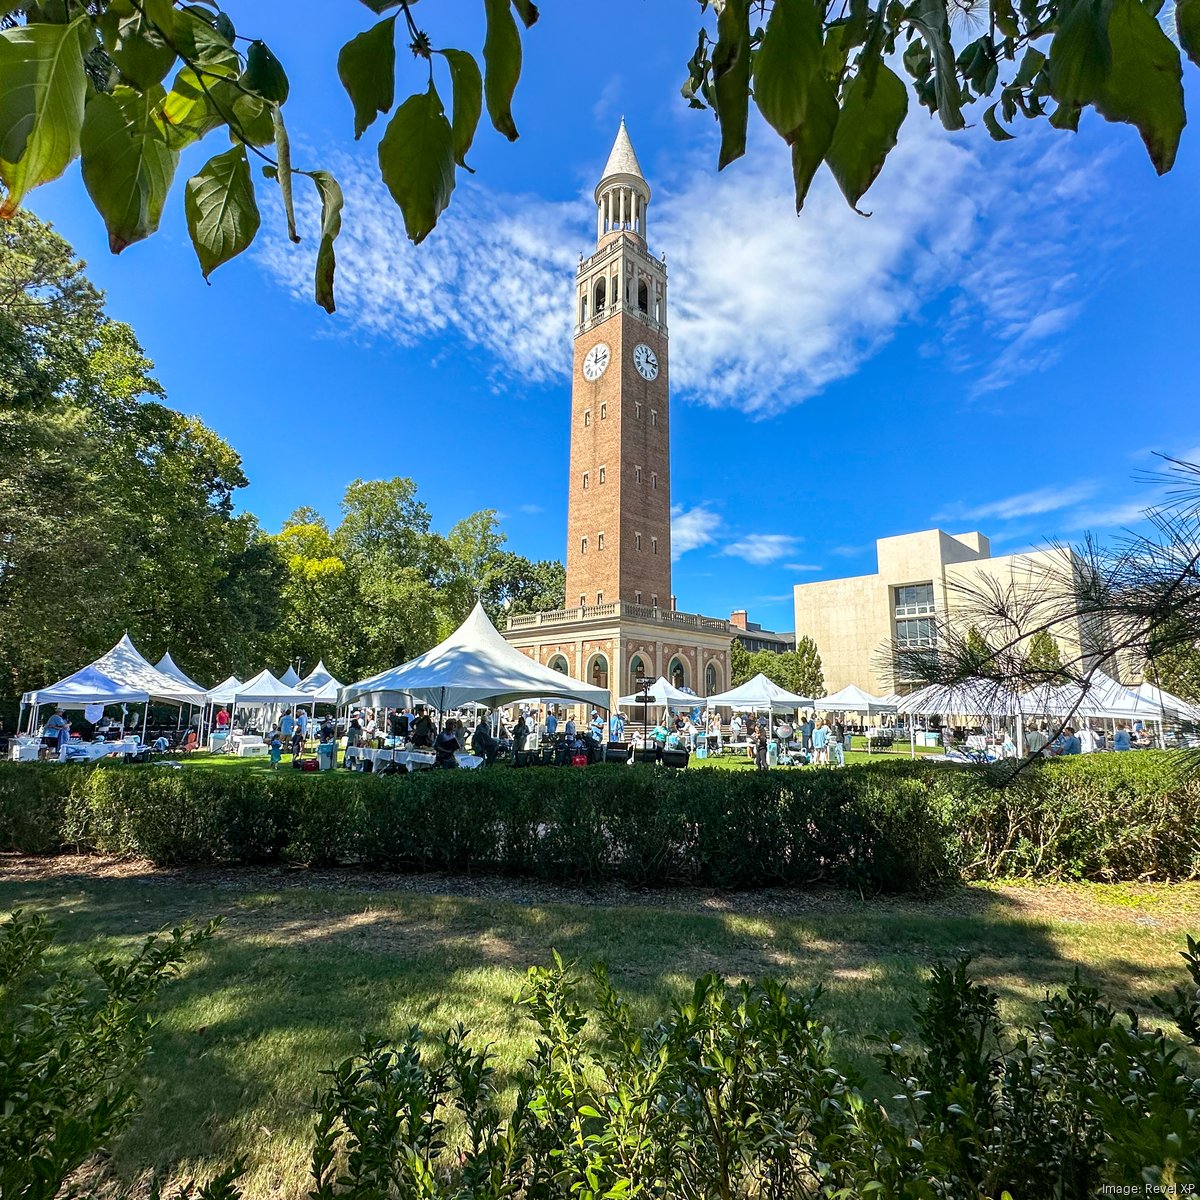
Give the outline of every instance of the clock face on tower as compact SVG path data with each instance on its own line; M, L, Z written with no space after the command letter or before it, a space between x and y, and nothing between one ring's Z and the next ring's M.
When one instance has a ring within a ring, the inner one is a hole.
M591 347L584 360L582 369L585 378L589 381L595 381L605 372L610 360L610 349L605 343L601 342Z
M639 373L645 380L652 381L657 377L659 368L657 357L649 346L640 342L633 351L633 358L634 364Z

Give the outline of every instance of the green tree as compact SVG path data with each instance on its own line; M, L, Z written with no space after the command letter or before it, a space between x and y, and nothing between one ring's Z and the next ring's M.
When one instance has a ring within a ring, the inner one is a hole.
M912 95L950 131L963 130L976 110L993 140L1010 142L1017 119L1046 120L1059 130L1075 130L1085 109L1137 129L1159 174L1171 170L1186 121L1181 52L1200 65L1200 0L1178 0L1162 24L1158 4L1132 0L1032 0L1028 3L970 0L854 0L850 5L793 0L701 0L702 23L682 92L692 108L712 110L720 128L719 170L745 154L751 103L788 148L798 211L819 168L825 164L850 205L857 207L901 136ZM249 246L262 223L251 161L266 162L262 175L277 189L289 236L297 241L292 190L312 185L322 205L314 294L319 305L334 310L335 240L342 225L342 193L329 172L294 165L283 113L291 85L255 26L256 6L162 0L12 0L0 6L1 129L7 130L0 175L7 192L0 215L10 216L33 188L60 177L75 158L115 253L156 231L184 148L219 130L233 143L210 158L183 187L186 222L204 277ZM353 105L352 133L357 141L381 114L392 114L377 146L378 168L415 244L427 237L448 205L483 115L509 141L519 137L512 106L522 67L521 23L528 29L539 17L533 0L488 0L481 60L414 21L415 0L363 0L380 19L340 49L336 69ZM397 59L398 35L412 53Z
M132 329L104 315L103 296L92 286L68 245L47 226L24 213L0 228L0 344L6 348L0 368L0 689L12 696L82 665L128 631L150 656L189 645L194 656L185 666L198 675L226 664L233 644L243 644L269 626L274 612L268 563L253 547L259 534L252 518L233 514L233 493L245 483L237 454L202 423L171 410ZM255 585L242 588L230 581L243 567L256 573Z
M508 551L504 561L504 589L507 614L512 615L560 610L565 606L565 565L555 560L532 561L520 555Z
M1030 637L1025 653L1025 670L1035 681L1061 684L1067 682L1062 655L1057 641L1052 634L1045 630L1039 630Z
M826 694L822 663L815 641L810 637L806 635L797 637L797 646L794 652L793 691L799 694L816 698Z
M731 682L732 686L739 686L753 676L754 672L750 669L752 656L740 640L736 637L731 641L730 652L730 662Z
M1200 704L1200 637L1196 637L1195 626L1189 630L1186 620L1175 618L1163 636L1157 637L1151 641L1147 663L1144 674L1146 679L1181 699Z

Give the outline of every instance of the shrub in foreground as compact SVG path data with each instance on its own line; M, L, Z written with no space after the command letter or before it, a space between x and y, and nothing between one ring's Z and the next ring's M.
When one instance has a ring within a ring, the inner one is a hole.
M926 888L962 876L1116 880L1200 878L1200 779L1185 777L1170 754L1139 752L1050 761L1024 770L1015 781L992 771L898 760L834 770L740 772L599 766L581 770L537 768L424 773L412 776L161 768L156 766L0 764L0 848L50 853L62 846L141 856L161 864L221 862L360 865L391 870L485 871L591 883L619 877L639 885L690 884L735 888L829 882L890 892Z

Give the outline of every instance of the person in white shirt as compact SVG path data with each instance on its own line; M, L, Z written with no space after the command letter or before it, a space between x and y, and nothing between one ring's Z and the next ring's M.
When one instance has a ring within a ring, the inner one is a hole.
M1098 738L1096 732L1089 725L1085 725L1079 732L1079 737L1082 752L1086 754L1095 752L1098 748Z

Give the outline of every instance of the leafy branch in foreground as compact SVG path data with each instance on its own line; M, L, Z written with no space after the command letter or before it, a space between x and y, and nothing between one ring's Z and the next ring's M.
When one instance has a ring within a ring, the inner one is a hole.
M1200 65L1200 0L1176 0L1170 19L1160 22L1161 0L740 0L698 0L706 19L689 63L682 94L692 107L713 109L720 126L719 170L745 154L751 102L790 148L798 211L823 163L856 210L898 142L912 94L951 131L965 129L972 106L986 101L981 122L996 141L1012 140L1015 119L1047 119L1056 129L1077 130L1084 109L1137 128L1158 173L1172 169L1185 121L1182 52ZM223 127L235 148L216 155L187 183L187 223L205 276L251 244L260 224L249 160L259 158L278 187L290 238L297 240L291 188L298 174L314 182L322 209L314 293L318 303L333 312L334 241L341 226L342 193L328 172L293 167L282 112L291 90L285 69L261 38L238 35L232 15L214 0L0 0L0 179L7 190L0 215L10 216L34 187L59 177L78 156L91 199L105 221L114 253L156 231L182 149ZM340 48L336 70L352 104L355 141L382 115L393 113L378 146L378 168L415 244L427 237L448 205L483 115L509 141L519 136L511 106L522 68L522 33L539 19L533 0L482 0L486 25L481 54L441 45L413 20L413 0L361 0L380 20ZM397 38L403 38L414 62L417 85L397 107Z
M214 920L200 929L176 928L166 935L148 938L137 953L125 961L106 956L92 961L95 983L49 974L45 960L56 930L43 916L16 911L0 927L0 1095L6 1099L0 1111L0 1196L50 1200L59 1193L65 1179L125 1128L138 1104L136 1072L148 1051L154 1021L147 1013L163 983L178 973L186 957L213 936L220 922Z

